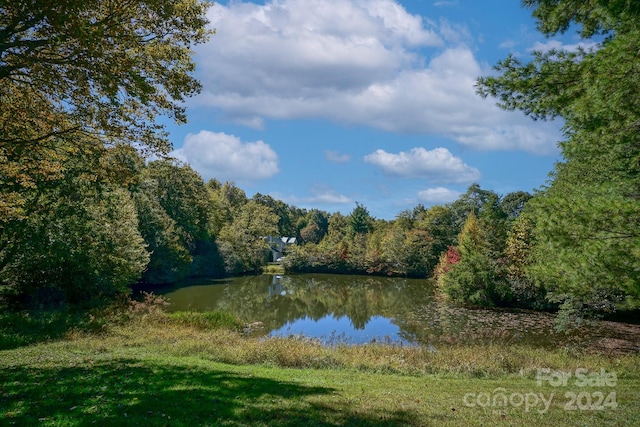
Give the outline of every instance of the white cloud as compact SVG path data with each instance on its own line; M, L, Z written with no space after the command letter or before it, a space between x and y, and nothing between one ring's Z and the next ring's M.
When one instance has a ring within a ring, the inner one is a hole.
M468 42L473 42L473 37L466 26L459 24L452 23L444 19L441 19L438 29L439 32L445 41L454 45L463 45Z
M400 5L390 0L358 0L337 2L330 0L305 1L301 0L268 1L265 5L235 2L228 6L216 5L209 11L209 18L217 33L199 53L198 62L203 72L201 77L212 94L222 91L244 97L265 94L273 97L277 92L285 99L299 96L314 97L323 91L362 88L380 79L388 78L400 67L411 63L416 57L407 47L442 44L440 39L432 29L425 29L421 18L407 13Z
M320 185L311 191L311 196L305 197L300 197L291 195L287 196L277 193L272 196L293 205L317 207L318 205L327 206L352 204L353 200L347 196L339 193L334 190L323 185Z
M460 3L459 2L458 0L441 0L433 2L435 3L432 4L437 7L447 7L456 6Z
M528 50L532 51L543 52L547 52L553 50L561 50L571 52L577 52L580 48L586 51L590 51L598 48L601 44L594 42L581 42L574 44L564 44L563 42L556 40L549 40L544 43L540 42L536 42L533 47Z
M442 187L438 187L434 188L430 188L419 192L418 199L426 203L438 204L442 204L452 202L456 200L460 197L461 193L454 190L449 189Z
M348 197L344 195L334 192L329 191L315 194L310 197L303 199L306 203L315 204L347 204L352 203L352 200Z
M333 150L328 150L324 152L326 160L336 163L343 163L348 162L352 159L350 155Z
M203 130L196 134L189 134L185 137L183 146L172 153L175 157L188 163L206 179L215 178L221 181L250 181L268 178L279 172L278 157L275 151L267 144L262 141L250 142L243 142L235 136L222 133L217 133Z
M486 73L464 42L471 37L466 28L444 22L440 23L409 13L394 0L315 0L267 0L264 5L235 1L226 6L217 4L210 9L209 17L217 32L197 53L198 77L203 85L202 94L193 100L195 106L214 107L227 119L255 128L263 128L266 120L321 118L348 124L362 125L400 133L442 135L475 149L515 149L538 153L552 153L559 138L558 124L540 122L534 123L519 113L501 111L492 100L476 96L474 85L478 76Z
M459 158L454 156L445 148L437 148L428 151L423 148L412 148L409 152L401 152L397 154L389 153L380 149L364 157L365 161L379 167L387 174L410 178L424 178L434 182L459 183L469 183L477 180L481 177L479 170L468 165Z

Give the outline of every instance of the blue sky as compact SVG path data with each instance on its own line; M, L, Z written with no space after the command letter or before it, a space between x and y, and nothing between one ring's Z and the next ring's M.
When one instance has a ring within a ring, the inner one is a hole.
M518 190L531 191L543 185L559 156L556 143L561 139L559 122L535 122L518 112L504 112L494 105L496 101L475 96L475 78L492 73L491 66L511 52L526 60L533 51L579 43L575 33L548 40L537 32L529 10L521 8L519 0L482 1L472 0L269 0L217 2L208 13L216 33L209 42L196 48L197 77L203 85L203 93L187 101L189 124L168 127L176 158L186 161L207 180L233 181L251 197L258 191L296 206L349 214L359 201L375 218L392 219L400 212L422 203L425 207L454 201L473 182L502 195Z

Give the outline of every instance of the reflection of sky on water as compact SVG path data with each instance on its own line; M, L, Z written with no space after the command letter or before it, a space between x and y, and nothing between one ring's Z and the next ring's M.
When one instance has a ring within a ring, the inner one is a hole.
M385 317L379 316L372 316L363 329L356 329L348 316L335 317L329 314L320 319L314 320L307 317L286 324L280 328L271 332L268 336L302 336L320 340L324 344L361 344L375 342L393 343L400 345L413 345L400 337L400 328Z
M360 344L373 342L389 342L405 345L426 345L486 343L512 343L552 348L577 345L584 346L606 337L625 339L625 335L611 330L606 322L591 322L580 329L567 334L554 330L555 314L525 310L476 309L452 305L434 298L433 283L424 280L365 276L302 274L285 276L248 276L218 280L207 279L170 290L163 294L172 302L169 310L209 311L219 310L234 314L247 323L260 322L264 327L255 331L255 336L304 336L330 344Z

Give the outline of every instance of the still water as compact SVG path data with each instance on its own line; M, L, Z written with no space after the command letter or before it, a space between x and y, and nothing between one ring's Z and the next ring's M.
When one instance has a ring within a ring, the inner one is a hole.
M173 289L164 294L171 304L169 309L174 311L189 310L199 311L218 310L229 312L248 322L260 322L261 326L255 333L267 336L297 336L313 338L328 344L356 344L376 342L394 343L400 345L421 345L434 348L443 343L471 343L475 342L524 343L546 347L571 344L578 344L578 340L592 340L607 332L602 325L591 326L579 334L558 333L554 329L554 316L548 313L508 310L469 309L446 303L437 298L430 280L365 276L303 274L298 275L265 275L203 281Z

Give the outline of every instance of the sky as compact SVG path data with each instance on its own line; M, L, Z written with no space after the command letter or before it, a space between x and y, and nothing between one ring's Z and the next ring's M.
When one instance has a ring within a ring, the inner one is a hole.
M203 86L201 93L187 101L188 125L168 126L175 157L189 164L206 180L232 181L250 197L259 192L297 207L349 214L359 202L376 218L389 219L420 204L427 207L448 203L458 198L473 182L500 195L541 188L560 156L556 143L562 139L561 122L534 121L519 112L502 111L493 99L484 99L475 93L476 78L493 74L493 65L511 53L526 61L533 51L578 44L577 33L548 39L537 31L530 10L522 8L518 0L479 1L475 0L290 0L238 1L217 1L207 14L215 33L207 43L195 47L196 76Z

